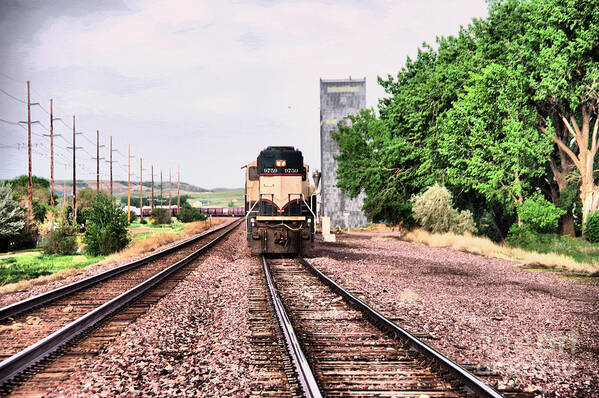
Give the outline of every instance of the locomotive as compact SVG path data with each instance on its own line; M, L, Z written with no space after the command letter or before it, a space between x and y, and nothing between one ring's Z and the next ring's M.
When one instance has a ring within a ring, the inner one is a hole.
M307 254L313 245L316 207L316 187L310 186L308 177L309 167L303 163L303 153L291 146L270 146L260 152L257 160L246 165L245 200L247 242L253 254Z

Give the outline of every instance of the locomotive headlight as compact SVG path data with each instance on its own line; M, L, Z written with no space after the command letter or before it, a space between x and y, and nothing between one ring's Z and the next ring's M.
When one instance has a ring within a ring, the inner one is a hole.
M255 224L255 218L251 218L250 221L252 226L256 225Z
M281 168L286 166L286 160L276 160L275 164L276 166L277 167Z

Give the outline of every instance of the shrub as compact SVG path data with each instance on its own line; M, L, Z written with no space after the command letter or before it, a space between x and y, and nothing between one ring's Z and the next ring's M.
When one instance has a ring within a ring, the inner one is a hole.
M599 243L599 211L595 211L587 216L585 223L584 229L583 230L583 234L585 239L592 243Z
M147 219L145 218L141 218L140 220L140 224L147 224Z
M133 223L137 218L137 216L134 212L130 211L129 214L130 223Z
M186 204L181 207L179 212L177 215L177 219L182 222L189 222L205 220L207 217L207 215L203 214L200 210L186 203Z
M53 231L48 233L43 248L45 254L52 254L69 255L75 253L77 249L77 244L76 233L73 227L66 224L61 224L58 228Z
M130 240L127 229L127 220L126 213L105 194L99 193L92 201L87 214L87 224L85 234L86 251L93 255L106 255L120 250L127 246Z
M43 223L47 212L50 208L50 206L38 201L33 200L35 201L32 202L33 206L33 212L34 220L37 222Z
M518 216L521 221L529 226L534 231L538 233L555 233L557 229L559 218L567 211L557 207L552 203L548 201L539 193L538 193L527 199L517 208Z
M515 246L525 248L530 248L534 247L538 240L537 235L529 225L525 224L519 225L515 222L510 228L506 240L511 246Z
M470 233L477 233L477 228L471 212L469 210L465 210L458 213L457 210L454 216L454 220L452 224L451 231L458 234L463 234L467 232Z
M476 233L476 226L470 212L466 211L458 212L453 206L452 195L445 187L435 184L427 189L424 193L413 197L411 200L414 217L424 229L434 233L438 233L453 232L458 234L462 234L466 232L472 233Z
M153 219L155 224L170 224L171 220L171 217L168 210L164 208L154 208L150 213L150 218Z
M0 251L4 252L14 245L16 240L24 229L25 227L25 218L23 209L19 205L16 200L13 199L14 193L10 185L4 184L0 186Z

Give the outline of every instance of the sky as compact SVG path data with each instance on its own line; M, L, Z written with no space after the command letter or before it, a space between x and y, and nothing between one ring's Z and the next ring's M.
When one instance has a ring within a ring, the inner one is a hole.
M487 4L482 0L271 1L127 0L78 1L72 0L0 0L0 180L27 173L27 133L21 121L27 121L26 80L31 82L31 102L41 103L32 107L32 146L33 174L49 178L49 110L49 98L54 99L54 133L63 135L55 139L55 179L72 178L71 164L72 116L76 115L77 147L77 179L96 179L96 130L100 131L101 178L108 179L109 136L113 137L113 179L127 180L127 147L131 144L132 179L138 179L141 156L144 180L149 179L151 165L165 176L181 167L181 180L206 188L244 186L243 166L256 158L260 150L269 145L293 145L301 150L310 169L320 169L319 79L366 78L367 107L375 107L385 93L377 83L377 76L396 75L409 56L414 57L423 41L433 45L437 36L455 35L460 27L487 15Z

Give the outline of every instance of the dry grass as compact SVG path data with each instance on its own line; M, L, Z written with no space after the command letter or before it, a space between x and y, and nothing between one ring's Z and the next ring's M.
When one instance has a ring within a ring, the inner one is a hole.
M498 244L485 237L479 237L468 234L463 235L459 235L451 233L437 234L432 234L426 231L420 229L416 229L407 233L401 237L403 240L415 243L419 243L435 247L445 247L460 251L496 258L517 261L524 265L560 269L591 274L598 272L599 268L596 264L585 263L576 261L570 257L555 253L540 253L511 247L504 245Z
M0 295L29 290L32 286L44 284L58 280L64 279L70 276L79 274L84 272L91 267L109 264L148 254L159 249L163 246L185 237L197 234L202 232L210 227L209 221L199 221L185 225L180 234L170 233L161 233L153 235L149 235L146 239L134 242L130 246L119 252L112 254L101 261L83 268L71 268L62 270L53 274L40 277L28 280L22 280L16 283L8 284L0 287ZM212 219L212 226L221 224L227 219Z

